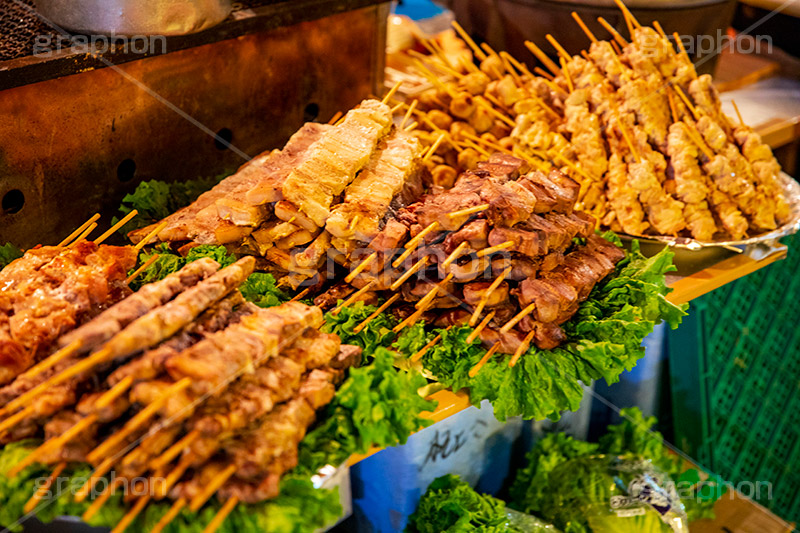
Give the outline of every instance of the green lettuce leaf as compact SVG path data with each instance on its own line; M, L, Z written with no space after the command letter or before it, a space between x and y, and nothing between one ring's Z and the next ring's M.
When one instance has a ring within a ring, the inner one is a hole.
M641 343L657 323L665 319L673 328L678 325L685 314L686 305L676 307L664 298L670 291L665 282L664 274L675 269L672 263L673 253L666 247L652 258L641 255L638 242L634 241L630 252L617 267L616 275L597 285L573 318L563 325L569 342L552 350L542 350L532 345L513 368L509 366L511 355L497 355L487 362L473 378L468 374L486 352L477 340L467 346L466 338L472 330L467 327L454 328L444 333L441 341L423 356L423 367L442 383L456 390L468 388L472 402L476 405L486 398L492 402L495 415L499 420L518 415L528 419L558 419L561 411L578 409L583 392L580 382L587 383L600 378L615 384L622 372L631 370L645 353ZM410 356L410 345L398 343L397 347ZM614 234L603 235L612 242L619 241Z
M6 244L0 247L0 270L1 270L10 263L15 260L23 256L23 252L17 247L11 243L7 242Z
M520 529L509 525L504 502L491 496L478 493L456 475L449 474L436 479L429 485L416 510L411 516L406 529L406 533L464 533L478 531L482 533L522 533Z
M323 422L306 436L300 444L300 459L297 473L312 474L324 465L340 466L352 453L364 453L374 446L383 447L404 444L412 433L423 427L430 425L431 421L420 416L423 411L431 411L436 407L436 402L423 399L416 391L428 382L418 374L398 370L393 367L394 356L387 348L379 347L373 352L374 360L367 366L353 369L322 417Z
M641 457L646 459L676 482L690 522L703 518L714 518L713 505L725 492L725 483L714 475L702 481L697 469L686 469L680 457L670 452L661 434L653 429L657 422L654 417L645 418L638 408L621 409L622 422L609 426L597 444L584 442L560 433L546 435L538 441L526 456L526 466L518 471L510 490L511 507L520 511L541 516L554 522L566 531L660 531L661 524L652 521L644 515L637 520L594 517L588 521L579 511L583 503L605 501L609 495L598 495L595 491L608 486L606 472L592 470L597 464L589 459L597 455ZM581 475L565 476L560 466L569 461L587 458L586 467L578 467Z
M287 294L276 286L276 280L271 274L257 272L250 275L245 282L240 286L240 290L245 299L261 307L273 307L290 300L291 296Z
M305 533L329 524L341 515L338 490L315 489L309 478L295 475L286 475L281 480L279 497L254 505L238 504L218 531L232 533ZM39 445L41 441L30 439L6 445L0 452L0 526L10 527L13 532L22 531L22 526L16 522L26 517L23 508L38 486L50 475L50 468L37 464L28 467L12 480L5 473ZM43 522L48 523L60 516L81 516L92 502L76 503L72 496L92 472L87 464L71 464L61 475L51 489L52 493L44 498L34 514ZM214 499L196 514L185 508L165 531L175 533L201 533L222 505ZM111 497L88 524L98 527L114 527L129 509L123 501L122 493ZM149 531L167 511L171 505L170 501L151 503L130 527L131 531Z
M158 180L151 180L140 182L134 192L126 195L123 199L119 209L121 216L113 218L112 223L116 222L135 208L139 213L120 230L125 235L131 231L149 225L166 217L179 209L192 203L199 195L208 190L231 173L227 172L213 177L203 177L186 181L169 183Z
M382 313L370 322L367 326L357 333L353 330L378 309L359 301L342 309L336 315L329 311L325 316L325 323L321 329L327 333L336 333L341 339L342 343L356 345L363 348L365 356L371 356L378 347L388 347L397 335L391 331L397 322L392 316L386 313Z

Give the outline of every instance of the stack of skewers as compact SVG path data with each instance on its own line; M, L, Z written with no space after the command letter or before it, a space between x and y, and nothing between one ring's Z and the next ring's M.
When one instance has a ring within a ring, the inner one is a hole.
M480 61L479 67L463 62L456 66L434 53L416 67L436 84L434 88L414 98L407 107L419 122L420 140L429 146L442 134L445 138L427 164L437 185L450 187L457 173L474 168L478 159L496 151L517 155L544 172L556 167L582 185L576 207L597 217L603 227L633 235L687 236L703 242L746 238L767 232L787 222L791 214L780 179L780 168L767 145L740 119L736 125L721 110L719 98L708 75L698 76L677 35L677 52L656 21L653 28L641 26L620 1L632 38L630 43L602 18L598 19L614 38L611 42L597 39L574 12L573 16L592 43L588 51L572 56L551 36L546 36L558 54L558 64L530 41L528 47L548 70L537 68L534 73L507 53L476 45L458 25L454 25Z
M55 333L58 349L0 390L0 438L6 443L44 432L45 442L7 472L12 478L34 463L53 465L50 485L70 463L81 462L92 464L94 472L74 496L78 503L95 496L82 518L89 521L116 491L136 480L146 480L147 487L113 531L123 532L152 499L171 498L175 502L154 531L162 531L184 506L197 511L217 492L226 503L208 529L214 531L238 502L254 503L277 497L280 477L297 464L297 448L319 409L331 401L348 368L360 362L360 348L340 344L338 336L319 332L323 319L321 309L294 302L263 310L245 301L237 289L253 271L255 259L248 256L224 268L210 258L200 259L122 299L63 336ZM5 281L36 270L32 263L43 254L31 251L0 274ZM36 508L49 483L26 503L26 512ZM98 492L95 485L113 471L112 482ZM69 279L81 270L63 266L61 272ZM62 250L55 258L69 254Z
M529 172L524 160L498 153L460 177L449 191L427 196L387 219L384 228L361 254L343 283L352 285L352 290L340 285L331 289L338 297L356 289L340 307L358 298L372 300L375 293L385 293L387 306L396 303L397 312L403 319L394 332L422 320L444 327L467 323L475 329L470 339L480 338L490 350L472 372L476 374L493 353L514 353L509 363L512 367L532 343L543 350L557 347L567 339L559 325L570 319L598 281L611 274L626 252L594 233L596 222L592 216L574 209L580 185L555 169L547 175L538 171ZM314 301L320 306L334 299L323 293Z

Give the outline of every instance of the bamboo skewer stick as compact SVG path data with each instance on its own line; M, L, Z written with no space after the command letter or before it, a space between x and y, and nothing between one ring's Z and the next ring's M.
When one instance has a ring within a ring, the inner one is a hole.
M329 125L333 125L343 116L343 112L339 109L328 122L327 124Z
M236 465L232 464L210 481L204 490L191 499L189 506L192 511L197 512L213 495L217 490L223 486L225 482L233 476L237 469Z
M370 255L365 259L350 272L345 278L345 282L350 283L365 269L371 265L378 256L378 252L376 251Z
M557 76L560 72L559 68L536 44L531 41L525 41L525 45L534 55L547 69L551 71L553 75Z
M641 24L639 22L625 4L620 0L614 0L616 4L623 13L628 23L633 25L634 28L641 28ZM633 35L633 29L630 30L631 35Z
M636 162L637 161L641 161L638 151L633 143L625 126L623 126L621 119L617 115L618 121L618 128L623 136L625 141L629 148Z
M429 342L421 349L410 357L409 361L413 363L416 362L422 358L426 352L441 340L444 332L440 332ZM453 326L449 326L443 331L449 331Z
M691 60L683 44L682 40L677 32L673 32L673 36L676 42L676 46L677 46L680 52L689 63L691 63Z
M572 57L551 34L546 34L545 37L548 41L554 48L561 57L567 61L572 60ZM562 66L562 72L564 67Z
M36 411L35 406L31 405L13 414L0 422L0 435L27 418L35 414Z
M386 104L387 104L394 95L398 90L402 84L403 83L402 81L398 81L389 91L384 97L381 103Z
M471 148L478 152L481 155L487 158L491 155L489 152L478 145L474 142L468 139L466 139L463 141L466 146Z
M181 510L185 507L187 503L185 498L182 497L177 499L170 508L154 527L149 533L160 533L177 517Z
M100 213L95 213L92 217L82 224L77 228L69 235L58 244L55 246L61 247L66 246L70 243L84 231L87 227L100 218Z
M167 475L163 483L161 484L157 493L157 497L165 497L168 493L169 489L183 476L186 471L192 464L193 458L189 455L184 455L179 461L175 468Z
M479 61L484 61L487 57L486 55L469 35L458 22L454 21L452 23L453 27L456 31L472 50L475 55Z
M117 485L124 483L124 478L115 478L97 498L91 504L81 517L84 522L88 522L102 507L114 493Z
M691 125L686 124L686 129L687 133L692 140L706 157L710 160L714 158L714 153L710 149L705 143L700 134L693 129Z
M574 85L571 77L568 70L566 61L562 58L560 58L560 63L562 67L562 72L564 73L564 77L567 83L568 88L570 93L574 92Z
M507 267L490 285L480 298L479 303L469 321L469 325L474 327L474 326L481 314L485 306L492 294L501 284L512 271L512 267Z
M400 294L395 294L387 300L378 308L371 314L360 324L354 329L354 333L358 333L362 330L373 320L391 306L394 302L398 300L401 296Z
M414 100L408 107L408 109L404 115L399 125L399 129L403 129L407 121L410 117L414 111L418 103L418 100Z
M535 73L539 75L552 82L554 79L553 75L543 69L542 68L537 66L538 67L534 67L534 73Z
M447 216L450 218L454 218L466 215L470 215L484 211L490 207L490 204L486 203L449 213Z
M303 290L292 298L289 302L299 301L309 293L311 289L311 287L307 287L307 288Z
M55 467L53 471L47 479L44 484L41 485L34 494L25 504L23 508L24 513L30 513L34 511L39 503L48 493L54 482L63 471L68 463L62 462Z
M88 357L67 368L8 403L2 412L5 413L14 411L29 404L39 395L44 391L53 386L62 383L75 376L83 372L88 370L112 357L113 353L108 349L104 348L94 353Z
M133 209L132 211L127 214L120 220L94 241L94 243L98 245L105 241L109 237L114 233L125 225L129 221L135 217L138 213L137 209Z
M125 439L158 413L158 412L171 398L191 385L191 379L187 377L182 379L169 387L155 400L147 405L126 423L121 430L115 433L98 446L87 455L88 462L93 463L100 461L100 459L112 453L114 448L124 442Z
M125 279L124 284L128 285L140 275L148 268L160 258L158 253L154 254L144 263Z
M585 33L592 43L596 43L598 41L595 35L591 31L585 23L577 12L573 11L572 10L571 15L576 22L584 33Z
M415 304L415 308L421 311L423 311L428 308L435 298L439 295L439 291L454 277L454 273L449 273L440 281L420 300Z
M447 135L447 133L443 132L438 137L434 143L433 143L428 151L422 158L422 162L428 161L435 152L439 147L442 142Z
M478 137L467 132L463 132L462 135L467 138L480 143L494 150L511 155L513 155L512 151L505 148L484 138Z
M101 396L98 399L95 404L95 408L99 410L109 406L114 401L127 391L134 382L134 377L130 375L121 380Z
M678 86L673 86L673 88L678 95L687 107L696 121L699 119L699 115L697 111L681 88Z
M673 123L678 122L679 118L678 112L675 104L672 91L667 91L667 95L669 107L671 112L672 120Z
M535 308L535 304L531 303L516 315L504 325L501 328L499 332L505 334L526 316L533 312Z
M616 57L618 62L619 61L619 57L622 53L622 50L618 43L614 41L611 41L610 44L615 54L614 57ZM618 63L619 66L622 63Z
M472 73L481 72L479 68L476 66L472 60L469 60L462 56L459 60L459 65L463 67L467 72Z
M111 531L111 533L123 533L131 524L146 506L149 502L151 497L150 495L144 495L138 499L134 505L123 517L120 521Z
M168 224L168 221L164 221L149 233L135 246L136 250L140 250L150 242L150 240L157 236Z
M361 296L365 293L369 291L375 284L375 280L371 280L363 287L355 292L344 301L337 308L332 311L331 315L337 315L343 308L347 307L357 300Z
M415 121L413 122L403 129L403 131L409 132L412 131L419 125L418 122Z
M404 102L400 102L390 109L390 113L393 115L406 104L402 103Z
M474 378L477 374L489 360L496 352L500 346L500 342L497 342L491 346L491 347L474 367L470 369L468 374L470 378Z
M514 245L514 241L506 241L502 243L491 247L489 247L478 251L476 255L480 258L511 247Z
M97 228L97 223L91 223L77 238L77 239L68 245L67 248L71 248L83 241Z
M652 25L656 30L662 38L668 41L668 37L663 29L661 25L658 21L654 21L653 20ZM670 43L670 47L672 46Z
M239 502L238 496L234 496L229 498L214 517L210 523L205 528L202 533L215 533L218 528L219 528L230 513Z
M59 449L79 434L97 421L97 415L91 414L79 421L59 436L49 439L13 467L7 473L7 478L15 478L22 470L33 464L43 455L55 450Z
M159 470L164 468L176 458L195 441L200 437L200 432L197 430L192 430L171 446L159 456L152 461L149 466L151 470Z
M598 17L598 22L612 35L614 39L621 47L625 47L629 44L619 32L610 24L602 17Z
M407 326L414 324L421 315L423 313L420 311L416 311L410 315L391 330L395 333L398 333Z
M445 260L442 264L442 268L447 268L461 255L464 250L468 245L468 241L462 241Z
M504 122L512 128L516 126L515 122L507 116L500 112L492 106L490 102L482 97L478 96L474 98L474 100L497 118Z
M494 317L496 313L494 310L489 313L484 318L465 340L466 344L469 345L478 337L480 333L491 321Z
M80 338L55 352L20 376L24 379L31 379L52 367L58 363L73 355L80 350L82 343Z
M731 100L731 104L733 105L735 112L739 121L740 125L745 125L745 124L739 109L737 105L734 100Z
M404 261L423 240L427 235L438 228L439 224L437 221L434 221L406 243L405 247L406 251L393 262L392 265L395 269Z
M518 347L513 356L509 362L509 367L512 368L515 366L521 356L527 351L534 336L535 331L530 331L526 336L523 341Z
M501 57L505 59L518 70L519 70L521 74L529 76L534 76L532 74L525 64L519 61L506 51L499 52Z
M94 470L87 481L76 492L74 497L75 501L79 503L85 500L93 489L97 482L109 472L113 466L115 461L115 457L109 457L99 464Z
M394 281L390 287L390 290L395 291L412 276L422 269L428 265L429 261L429 256L424 256L416 263L399 277L398 279Z

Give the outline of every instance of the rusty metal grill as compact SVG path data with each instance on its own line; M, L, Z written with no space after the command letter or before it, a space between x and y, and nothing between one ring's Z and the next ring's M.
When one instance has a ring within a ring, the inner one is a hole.
M34 0L1 0L0 5L0 61L10 60L28 56L32 54L35 42L36 36L47 36L51 42L55 39L56 32L48 24L43 21L32 11ZM244 0L234 2L232 11L237 11L259 7L275 2L275 0Z
M0 61L14 59L27 56L32 53L36 37L40 35L48 35L52 37L56 34L50 27L38 18L32 10L33 6L33 0L5 0L0 3Z

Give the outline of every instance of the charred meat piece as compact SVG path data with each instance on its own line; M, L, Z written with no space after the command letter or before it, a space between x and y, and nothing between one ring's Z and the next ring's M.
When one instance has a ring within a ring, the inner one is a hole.
M531 258L536 258L541 256L541 249L539 239L539 232L533 231L526 231L521 229L511 228L495 227L490 231L488 242L489 246L496 246L509 241L515 243L508 251L514 251Z
M464 301L471 306L476 306L480 301L483 296L493 282L485 282L475 282L464 285L463 290ZM509 289L508 283L502 281L493 291L487 300L486 307L495 307L508 301Z
M444 250L449 254L463 242L467 242L470 248L478 250L487 247L488 243L488 235L490 227L489 222L485 219L478 219L464 225L462 228L455 232L448 234L444 241Z

